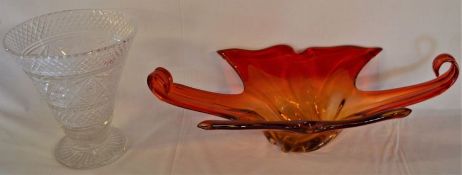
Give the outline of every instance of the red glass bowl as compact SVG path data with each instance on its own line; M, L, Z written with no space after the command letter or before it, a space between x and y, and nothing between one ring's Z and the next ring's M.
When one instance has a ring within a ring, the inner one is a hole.
M411 113L410 109L404 107L426 100L442 93L450 87L457 79L459 70L455 60L450 54L440 54L433 60L433 70L436 75L435 79L419 84L395 89L374 91L364 91L357 88L355 82L358 74L367 63L383 49L374 47L370 48L355 46L314 47L307 49L301 53L297 53L288 45L277 45L260 50L226 49L217 52L236 70L244 85L244 90L238 94L222 94L205 91L174 83L171 74L165 69L160 67L154 70L149 76L147 82L151 91L161 100L177 106L222 117L229 120L210 120L199 123L198 127L205 129L267 129L264 133L270 142L281 147L282 151L306 152L315 150L320 148L337 136L341 129L358 126L389 119L405 117ZM438 73L442 63L450 63L449 69L443 74Z

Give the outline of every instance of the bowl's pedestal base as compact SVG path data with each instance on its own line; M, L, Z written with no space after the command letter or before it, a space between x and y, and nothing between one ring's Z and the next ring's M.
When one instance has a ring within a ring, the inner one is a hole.
M264 131L264 133L269 142L280 147L283 152L307 152L314 151L324 146L332 140L339 134L341 130L333 130L335 131L330 131L312 134L303 134L286 131Z
M107 137L99 143L93 144L83 143L77 140L73 140L66 136L60 140L55 149L55 157L57 161L68 167L78 169L84 169L95 168L103 166L112 163L124 154L126 150L127 145L127 141L125 136L117 129L112 127L108 129Z

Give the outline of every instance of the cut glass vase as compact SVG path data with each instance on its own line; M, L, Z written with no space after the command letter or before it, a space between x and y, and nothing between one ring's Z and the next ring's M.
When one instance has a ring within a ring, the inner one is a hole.
M51 13L36 17L16 26L5 35L3 42L5 48L16 60L33 82L42 97L48 104L58 122L62 125L65 135L57 145L55 149L55 157L61 163L69 167L82 169L100 167L115 161L126 151L126 138L119 130L111 126L115 95L126 56L135 34L135 24L123 13L106 10L86 9L84 10L69 10Z

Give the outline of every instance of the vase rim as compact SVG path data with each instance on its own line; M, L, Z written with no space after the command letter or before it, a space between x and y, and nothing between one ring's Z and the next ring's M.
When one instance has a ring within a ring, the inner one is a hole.
M2 42L4 50L8 53L12 55L16 56L21 59L38 59L51 58L58 59L69 58L73 58L87 55L92 53L99 52L111 49L116 47L121 44L123 44L134 38L134 37L137 32L137 26L133 19L126 14L122 12L116 10L104 9L94 9L88 8L90 9L71 9L52 12L37 16L29 19L21 23L16 25L7 32L4 36ZM121 39L114 42L110 44L87 51L81 52L65 55L41 55L37 54L25 55L21 53L15 49L11 49L10 45L6 43L6 36L11 35L15 31L21 27L21 26L26 25L36 19L54 15L76 12L98 12L102 12L111 13L115 15L123 17L123 20L127 22L128 26L132 28L130 32Z

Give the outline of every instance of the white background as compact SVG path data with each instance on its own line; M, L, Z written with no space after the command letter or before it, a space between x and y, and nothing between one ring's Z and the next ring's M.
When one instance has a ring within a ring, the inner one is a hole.
M176 82L211 91L226 93L239 92L242 85L235 73L214 51L221 49L231 48L258 49L281 43L288 44L299 50L314 46L329 46L347 44L366 46L378 46L384 49L362 72L359 79L360 88L369 90L394 88L418 83L435 78L431 68L432 59L439 53L449 53L461 60L461 3L457 0L387 0L356 0L342 1L320 0L301 1L251 0L138 0L86 0L72 1L50 0L0 0L0 39L12 27L29 18L53 11L80 8L107 8L123 11L131 15L138 23L138 33L129 55L121 81L115 109L114 123L130 138L130 150L119 161L106 167L90 170L73 170L63 167L55 161L52 155L53 145L64 135L44 102L40 101L38 94L27 77L4 51L0 51L0 174L215 174L419 174L460 174L461 160L461 91L460 80L450 89L440 96L413 106L414 113L406 119L392 121L346 130L332 143L316 152L302 154L282 153L267 142L259 131L203 131L195 127L196 123L212 116L178 108L161 102L152 96L146 85L146 77L155 67L162 66L170 70Z

